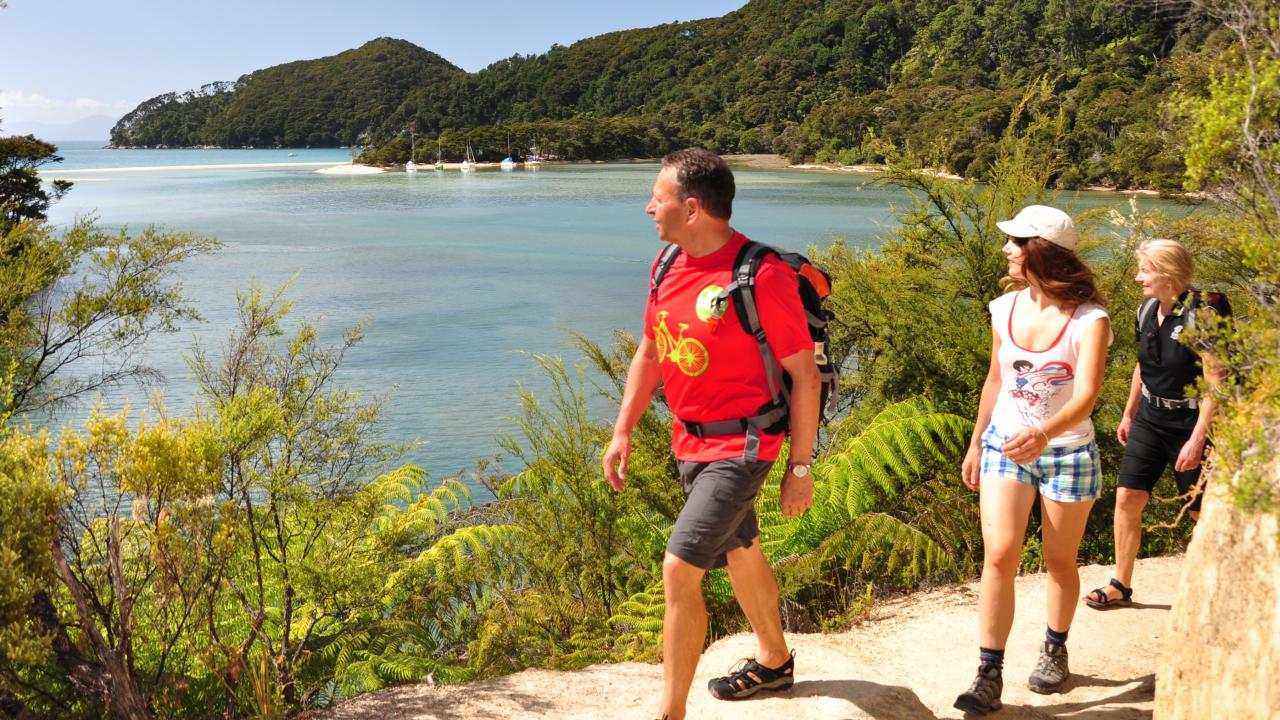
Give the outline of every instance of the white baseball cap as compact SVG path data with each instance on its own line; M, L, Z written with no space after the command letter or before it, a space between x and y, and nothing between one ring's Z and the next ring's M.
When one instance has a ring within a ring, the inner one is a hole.
M997 227L1003 232L1012 237L1019 238L1039 237L1069 250L1074 250L1078 240L1078 235L1070 216L1056 208L1040 205L1032 205L1024 208L1011 220L997 222Z

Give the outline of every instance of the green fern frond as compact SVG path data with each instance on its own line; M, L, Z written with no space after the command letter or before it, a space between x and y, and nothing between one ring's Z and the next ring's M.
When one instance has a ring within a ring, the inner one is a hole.
M386 584L388 590L408 584L414 586L438 582L457 577L468 577L480 566L492 567L497 564L504 548L514 545L524 534L519 527L509 525L493 526L478 525L460 528L436 541L428 548L409 560L398 570L391 575Z
M776 564L775 570L781 593L785 598L814 585L836 568L858 571L868 576L888 578L903 584L910 584L931 577L954 577L966 564L950 552L947 547L909 523L887 514L875 512L863 514L828 537L811 552L786 558Z
M418 682L429 676L441 683L461 682L471 678L471 671L460 662L450 662L439 657L445 646L445 640L437 624L422 625L400 620L387 620L376 623L361 632L342 639L342 648L338 654L339 660L334 666L334 675L337 686L336 694L346 697L399 683Z
M777 564L784 596L819 583L836 569L853 570L872 577L886 577L909 584L934 575L956 576L971 568L972 550L979 533L974 498L957 483L936 479L957 470L973 423L954 415L939 412L928 400L917 398L887 406L854 437L825 454L815 466L814 504L810 511L795 520L782 517L777 488L762 488L758 509L762 548Z
M403 473L399 471L380 478L375 492L381 493L382 507L372 523L372 530L384 543L396 546L417 543L435 534L452 518L470 505L470 489L455 478L446 479L429 492L425 492L426 474Z
M829 453L817 467L818 482L815 491L815 508L819 514L831 513L851 518L891 502L927 467L951 463L957 465L972 426L970 421L951 414L935 412L928 402L917 399L895 404L880 413L865 430L840 449Z
M660 658L662 628L664 623L665 601L660 579L645 590L632 595L620 605L614 615L606 621L612 635L613 657L619 660L636 660L653 662Z

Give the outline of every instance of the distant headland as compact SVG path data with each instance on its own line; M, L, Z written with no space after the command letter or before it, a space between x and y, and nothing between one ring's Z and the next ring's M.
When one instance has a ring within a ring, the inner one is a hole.
M1179 83L1179 62L1206 42L1205 20L1180 9L1154 13L1121 0L1083 0L1066 19L1035 2L997 13L981 0L958 0L942 13L929 13L909 2L818 3L782 0L752 3L723 17L608 33L534 55L517 54L472 74L408 41L382 37L334 56L288 63L182 93L167 93L144 102L119 120L110 134L113 147L278 147L365 146L364 163L379 164L458 162L469 141L480 163L537 155L569 161L661 156L675 147L697 145L728 153L779 154L789 162L848 165L880 163L885 145L915 153L946 172L982 180L989 177L1002 133L1028 86L1043 78L1059 102L1061 165L1054 180L1059 187L1177 188L1183 168L1176 144L1160 139L1179 136L1175 120L1153 111Z

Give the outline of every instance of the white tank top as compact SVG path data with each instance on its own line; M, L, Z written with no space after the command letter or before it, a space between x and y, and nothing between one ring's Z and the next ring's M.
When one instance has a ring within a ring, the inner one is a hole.
M1001 435L1010 436L1021 429L1042 425L1060 411L1073 395L1080 342L1086 327L1094 321L1108 317L1106 310L1098 304L1087 303L1077 307L1052 344L1044 350L1036 351L1021 347L1013 340L1011 322L1013 310L1020 297L1026 302L1026 290L1002 295L989 304L993 330L1001 340L998 359L1001 376L1001 389L991 416L991 423ZM1095 437L1091 418L1085 418L1082 422L1050 439L1048 447L1073 447L1088 443ZM1109 333L1108 347L1115 336Z

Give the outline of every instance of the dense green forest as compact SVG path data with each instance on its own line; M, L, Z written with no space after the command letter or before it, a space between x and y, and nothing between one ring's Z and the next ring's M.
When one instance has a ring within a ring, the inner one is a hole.
M656 401L635 429L627 492L615 494L600 477L600 458L613 424L591 412L595 393L618 401L635 343L623 334L607 342L578 337L573 358L535 357L545 383L513 398L515 424L498 444L520 470L509 475L481 462L474 473L496 499L475 505L462 482L398 463L403 450L380 440L380 401L343 388L336 371L360 347L361 327L327 345L312 323L293 318L285 294L249 287L239 295L239 322L221 343L191 348L190 366L199 386L191 416L94 413L81 427L51 433L28 422L65 400L149 374L135 350L197 316L178 284L183 259L219 249L213 240L158 230L106 232L88 220L58 229L44 213L70 186L42 187L35 170L57 161L56 148L33 137L0 138L0 718L284 718L389 684L421 681L456 682L532 667L575 668L600 660L658 659L662 626L662 550L681 497L670 449L670 413ZM911 190L915 198L874 250L837 245L815 256L833 275L833 352L845 364L844 410L827 429L815 468L815 505L802 518L783 519L773 476L757 502L764 549L776 568L788 631L835 629L857 621L878 594L974 576L982 552L976 500L957 477L991 343L985 303L1001 291L1002 261L994 223L1046 194L1069 160L1059 151L1072 129L1052 78L1027 83L991 145L990 182L954 181L920 169L922 157L882 139L867 145L887 161L886 181ZM1280 513L1280 488L1265 475L1280 447L1280 11L1270 0L1199 0L1195 5L1226 39L1195 56L1204 80L1170 96L1162 109L1185 119L1183 186L1215 199L1180 221L1138 211L1080 213L1081 251L1098 274L1117 330L1096 415L1107 491L1093 509L1080 559L1108 563L1118 446L1113 436L1132 372L1136 340L1124 323L1138 299L1132 250L1150 236L1177 237L1197 255L1198 283L1230 292L1237 314L1235 329L1204 331L1234 379L1215 388L1222 408L1214 427L1217 466L1211 474L1246 511ZM1143 553L1181 549L1190 533L1168 478L1149 513ZM707 577L712 637L744 629L724 571ZM1042 569L1035 523L1031 524L1022 567Z
M1169 141L1182 127L1158 109L1212 29L1184 3L1140 3L1112 0L754 0L724 17L605 34L537 55L517 55L470 74L407 42L383 38L333 57L278 66L184 95L166 94L143 103L112 129L113 145L230 146L371 145L366 162L403 162L409 155L409 130L420 139L418 162L434 160L438 136L446 159L459 159L469 139L483 160L502 158L510 135L518 158L534 146L545 154L570 160L660 156L673 148L697 144L725 153L779 153L795 161L845 162L882 161L877 138L932 164L976 179L989 177L996 142L1029 81L1047 76L1068 125L1058 150L1064 161L1053 182L1069 188L1091 183L1172 188L1179 184L1183 163Z

